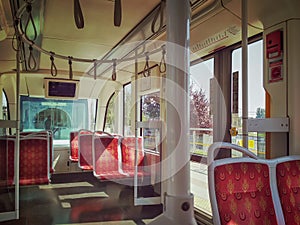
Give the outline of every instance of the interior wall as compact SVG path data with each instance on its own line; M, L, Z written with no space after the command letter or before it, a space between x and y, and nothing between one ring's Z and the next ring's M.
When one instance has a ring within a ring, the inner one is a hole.
M299 58L300 50L300 42L299 44L300 36L300 19L293 19L288 21L287 22L287 41L288 43L287 48L288 56L287 54L288 62L287 60L288 74L288 83L287 87L288 91L288 116L290 119L289 146L289 151L290 155L300 154L300 106L299 102L300 90L299 86L300 84L300 56Z
M264 87L266 91L270 96L270 118L287 117L287 72L287 44L286 25L285 21L264 31ZM269 61L267 60L266 45L266 36L276 30L281 30L283 35L282 40L283 38L283 61L282 80L271 82L269 80ZM280 157L288 154L288 134L283 132L271 132L270 135L270 149L268 149L270 154L270 158Z

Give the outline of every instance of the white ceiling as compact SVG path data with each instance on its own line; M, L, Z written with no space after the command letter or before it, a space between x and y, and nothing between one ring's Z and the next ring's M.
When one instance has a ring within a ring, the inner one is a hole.
M44 50L51 51L66 56L91 59L101 58L109 52L160 3L160 0L122 0L122 22L120 27L114 27L113 22L114 0L82 0L80 1L84 17L85 27L82 29L77 29L74 21L73 8L73 0L35 0L44 3L43 10L37 10L40 16L41 34L42 39L40 45ZM195 53L199 54L192 57L199 57L213 51L219 47L226 46L237 42L241 40L240 30L241 32L241 9L240 0L223 0L224 8L221 5L221 0L199 0L204 4L193 11L193 16L196 12L202 15L198 18L191 27L191 50L195 49ZM262 32L264 28L285 20L291 17L295 18L299 17L300 0L252 0L248 1L249 7L249 24L254 25L249 27L249 36ZM13 69L17 67L15 60L16 56L15 52L12 48L13 24L9 0L0 0L0 20L1 24L5 23L8 28L8 38L0 42L0 75L9 72L13 74ZM221 35L226 29L233 29L236 34L226 41L211 44L203 50L199 50L205 41ZM43 79L44 76L50 76L50 60L49 55L41 54L39 67L40 71L37 75ZM59 76L63 76L68 77L69 69L68 61L55 58L55 64L59 72ZM91 63L79 63L73 62L73 71L76 76L80 76L91 67ZM26 80L30 85L24 85L24 91L34 83L32 76ZM216 3L217 7L205 15L205 10ZM139 38L143 38L145 34L145 30L140 30L138 34ZM125 68L124 73L132 74L132 70ZM128 75L127 78L119 81L124 82L128 82L130 77ZM94 82L85 79L88 86ZM165 38L164 34L158 37L161 41ZM85 95L98 95L86 93ZM20 4L25 1L19 0ZM26 76L30 76L30 71ZM41 82L40 79L37 84Z

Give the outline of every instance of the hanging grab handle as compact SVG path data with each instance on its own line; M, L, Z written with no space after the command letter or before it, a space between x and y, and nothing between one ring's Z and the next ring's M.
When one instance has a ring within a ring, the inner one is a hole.
M161 48L162 48L162 57L160 62L159 69L160 73L165 73L166 71L166 63L165 59L166 51L164 44Z
M80 1L78 0L74 0L74 17L76 25L76 26L78 29L82 29L84 26L84 19L82 11L80 4Z
M37 30L33 19L32 12L32 6L29 2L26 7L26 10L28 14L28 16L25 27L25 35L28 40L35 41L37 37ZM31 24L33 31L33 37L31 31L29 29L30 24ZM32 36L32 38L28 37L31 36Z
M50 54L51 66L51 74L53 77L57 76L57 68L54 62L54 57L55 53L54 52L50 52L51 56Z
M146 60L143 72L143 76L145 77L149 77L151 74L151 70L149 64L149 57L148 52L145 53L146 57Z
M115 0L114 11L114 26L120 27L119 26L121 25L122 15L122 11L121 0Z
M160 31L162 29L163 25L164 10L165 0L162 0L160 3L160 5L154 17L151 25L151 29L152 33L156 33ZM156 24L158 19L159 16L160 18L159 24L157 29L155 29Z
M112 76L112 80L115 81L116 79L116 59L113 59L113 67Z
M67 57L69 58L68 62L69 66L69 79L72 80L73 78L72 62L72 57L71 56Z
M36 61L36 60L33 55L32 50L33 52L33 48L30 44L29 48L29 52L28 65L29 69L32 70L36 69L37 64Z

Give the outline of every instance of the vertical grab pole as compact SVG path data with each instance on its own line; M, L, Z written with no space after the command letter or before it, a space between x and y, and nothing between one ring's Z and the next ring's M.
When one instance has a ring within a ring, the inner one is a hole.
M167 63L165 92L166 110L166 126L167 132L166 136L167 148L162 150L166 151L166 157L162 161L163 178L166 182L165 205L163 214L158 217L148 225L183 225L196 225L194 214L193 196L190 192L190 181L189 146L188 142L189 128L189 72L190 60L189 56L190 22L190 5L188 0L166 0L167 27L166 62Z
M19 169L20 149L20 96L20 47L16 52L16 130L15 151L14 165L15 181L15 202L16 218L19 219ZM21 38L19 34L18 33L17 38L18 46L22 45L21 44Z
M248 0L242 0L242 123L243 127L242 131L243 135L243 146L248 149L248 126L247 122L248 116L248 32L247 30L248 22L247 1Z
M134 89L134 107L135 105L134 116L135 120L134 124L135 130L135 140L136 138L135 145L135 161L134 166L135 170L134 177L134 203L136 206L136 199L138 198L138 194L137 187L138 189L137 178L138 180L137 171L137 162L138 152L137 154L138 144L137 138L139 135L139 130L137 126L138 118L137 119L138 113L138 100L137 102L138 96L138 65L137 50L135 50L135 79L134 84L135 82Z

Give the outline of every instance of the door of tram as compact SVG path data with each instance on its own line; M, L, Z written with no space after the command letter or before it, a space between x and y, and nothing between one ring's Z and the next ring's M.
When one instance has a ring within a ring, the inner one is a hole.
M259 40L249 44L248 47L248 119L260 119L265 118L266 104L265 91L263 87L263 41ZM232 51L232 120L231 133L232 143L243 146L242 133L242 68L241 57L242 49L238 48ZM248 147L250 150L261 158L266 158L266 133L260 132L248 132Z

